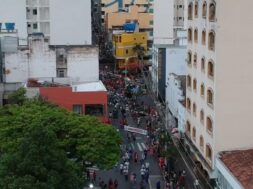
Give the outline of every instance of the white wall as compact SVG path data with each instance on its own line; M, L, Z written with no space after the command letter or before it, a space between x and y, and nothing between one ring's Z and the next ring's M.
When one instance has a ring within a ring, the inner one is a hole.
M54 50L49 49L48 44L43 42L44 40L40 41L34 41L31 48L31 56L29 60L29 75L27 75L31 78L41 77L56 77L56 54Z
M35 78L52 77L56 77L56 55L54 51L48 48L48 44L43 42L44 40L40 41L34 41L31 45L29 50L20 50L16 53L6 53L5 56L5 60L4 58L6 72L5 76L6 80L6 83L13 83L26 82L28 78Z
M86 47L88 48L74 48L68 51L67 62L68 66L67 75L69 77L71 77L73 82L79 82L98 81L99 79L99 70L98 53L98 49L96 48L90 48Z
M172 41L173 36L173 32L174 14L174 0L159 0L155 1L154 2L154 44L173 44L173 39Z
M13 83L20 82L24 82L27 80L28 76L28 66L27 61L28 63L28 58L27 54L28 50L26 51L25 51L17 53L5 53L5 60L4 58L5 66L5 79L6 83Z
M186 75L187 71L186 60L186 47L182 46L180 47L172 46L166 48L166 76L167 76L171 73L173 73L177 75Z
M0 0L0 23L2 23L2 28L5 29L5 27L4 23L8 22L12 22L15 23L15 27L18 31L19 37L22 38L27 38L27 34L26 15L26 0Z
M91 44L91 1L89 0L50 0L50 41L51 45L80 45Z

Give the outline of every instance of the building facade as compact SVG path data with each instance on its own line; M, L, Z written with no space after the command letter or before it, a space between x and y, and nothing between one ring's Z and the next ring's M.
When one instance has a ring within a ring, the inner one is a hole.
M253 5L253 1L247 0L242 4L235 0L230 1L212 0L202 0L200 1L188 0L188 19L187 74L187 88L186 107L187 111L186 118L186 141L190 147L198 167L210 178L216 177L214 170L215 166L215 158L219 152L244 148L251 148L253 145L253 127L250 126L253 109L251 105L253 102L252 96L253 92L252 84L253 76L250 72L252 69L251 61L252 57L251 49L253 48L252 38L253 26L251 16L249 16L250 7Z
M138 53L143 53L143 55L145 55L147 51L147 33L145 32L137 32L127 33L126 32L122 33L113 35L113 40L115 52L115 57L117 61L117 68L122 69L126 69L124 68L131 69L135 69L139 68Z
M185 1L179 0L163 0L159 1L154 1L154 42L152 50L152 68L151 72L152 80L152 86L153 90L157 96L162 98L165 102L165 81L170 73L174 73L178 75L186 75L185 55L186 57L186 37L185 24L186 24L184 15L185 13Z
M78 0L74 3L70 0L1 0L0 17L0 23L14 23L21 43L26 44L24 41L27 41L27 35L35 33L43 33L46 38L50 40L51 45L92 45L91 36L91 0Z

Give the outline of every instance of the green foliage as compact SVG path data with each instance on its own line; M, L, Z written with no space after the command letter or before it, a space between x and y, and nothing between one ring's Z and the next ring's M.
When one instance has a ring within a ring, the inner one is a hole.
M6 189L25 188L23 189L38 188L64 188L75 189L80 188L82 177L81 170L83 161L89 161L103 169L111 169L119 159L120 152L119 145L121 139L118 133L113 127L100 123L96 118L88 116L81 116L74 113L70 113L51 104L36 100L26 102L22 106L14 105L10 105L0 109L0 151L1 155L0 164L0 188Z
M11 104L15 104L22 105L26 100L25 93L26 95L26 89L22 87L23 88L20 88L16 91L12 93L8 96L9 103Z

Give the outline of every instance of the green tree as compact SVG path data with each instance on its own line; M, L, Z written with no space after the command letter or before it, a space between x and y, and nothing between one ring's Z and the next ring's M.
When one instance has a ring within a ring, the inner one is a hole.
M8 96L8 100L10 104L16 104L20 105L24 103L26 100L25 93L26 95L26 89L22 87L20 88L16 91L12 93Z
M38 188L43 188L44 183L54 186L49 182L56 183L62 182L61 178L65 178L63 174L72 179L64 179L66 188L76 188L81 177L80 169L84 161L88 161L103 169L109 169L114 166L119 159L120 153L119 143L122 142L119 133L113 127L103 124L94 117L86 116L81 116L77 114L69 112L54 105L38 100L26 101L23 105L9 105L0 109L0 152L1 156L0 163L0 188L17 188L9 184L18 184L23 183L20 188L29 188L27 183L31 183L31 186L37 186L34 183L38 184ZM50 181L45 174L50 174L54 181ZM15 182L10 179L15 177ZM31 167L35 168L32 173ZM39 172L37 176L34 172ZM62 167L61 171L57 168ZM67 183L73 183L69 186ZM52 172L48 171L52 168Z

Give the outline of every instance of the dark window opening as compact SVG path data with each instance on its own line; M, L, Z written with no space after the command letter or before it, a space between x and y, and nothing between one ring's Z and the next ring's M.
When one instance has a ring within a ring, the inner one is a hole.
M100 104L92 104L88 105L85 105L85 115L99 116L103 116L104 114L104 106Z
M73 112L80 114L84 113L83 112L83 105L73 105Z
M33 9L33 15L37 15L37 9Z

